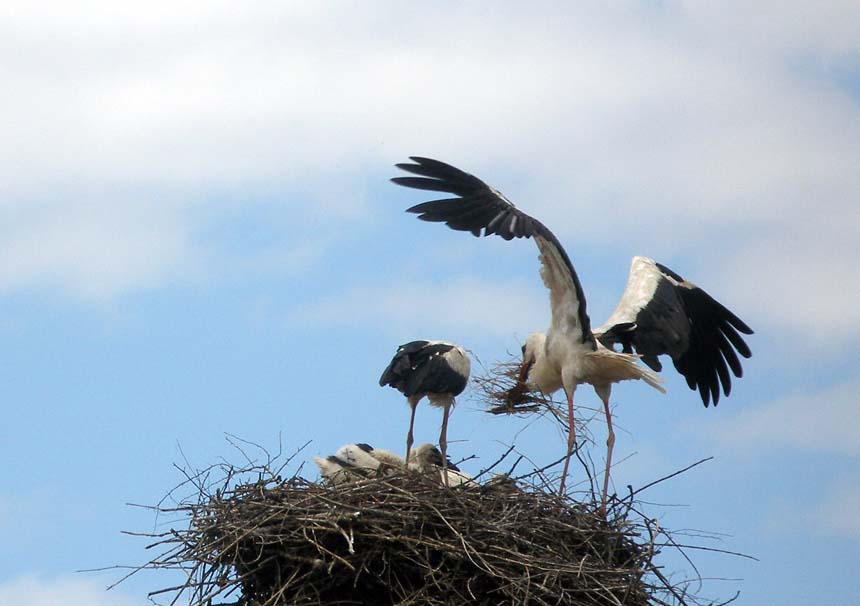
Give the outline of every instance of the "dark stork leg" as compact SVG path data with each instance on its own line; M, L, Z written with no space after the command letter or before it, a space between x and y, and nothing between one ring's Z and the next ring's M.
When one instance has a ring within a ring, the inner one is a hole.
M407 443L405 461L405 465L408 467L412 445L413 445L413 429L415 416L418 400L414 400L410 398L408 402L411 408L410 424L407 436Z
M602 386L600 387L595 387L595 390L603 402L608 429L608 435L606 443L607 447L606 463L600 511L601 516L605 518L609 485L610 473L615 436L612 423L612 416L609 404L611 386Z
M569 422L569 432L567 444L567 450L562 473L559 490L559 495L564 497L565 491L565 486L569 468L570 459L573 452L575 443L574 424L573 391L569 393L566 392L567 398Z
M443 414L443 418L439 441L442 458L442 471L443 483L447 488L449 484L447 466L447 427L449 414L451 403L444 404Z

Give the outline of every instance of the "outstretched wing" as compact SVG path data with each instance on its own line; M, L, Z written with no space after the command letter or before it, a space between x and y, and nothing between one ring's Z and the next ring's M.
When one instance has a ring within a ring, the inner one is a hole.
M657 371L663 368L657 356L664 354L670 355L677 371L684 376L690 388L699 392L705 407L712 401L716 406L720 397L720 385L726 397L731 392L731 378L729 370L739 379L743 373L738 354L748 359L752 352L739 334L753 334L752 330L734 314L703 290L666 267L646 257L634 257L626 288L617 307L605 324L594 332L597 337L607 348L618 342L627 353L637 352L648 366Z
M410 208L406 211L417 214L419 219L434 222L443 222L453 229L470 232L476 236L496 234L507 240L515 238L534 238L541 254L541 275L550 293L554 327L562 328L568 332L578 332L583 343L594 343L586 308L586 302L579 279L567 254L554 234L539 221L518 209L499 192L476 177L445 163L427 158L412 156L413 163L396 164L398 168L420 176L392 178L392 182L406 187L452 194L457 197L428 201Z

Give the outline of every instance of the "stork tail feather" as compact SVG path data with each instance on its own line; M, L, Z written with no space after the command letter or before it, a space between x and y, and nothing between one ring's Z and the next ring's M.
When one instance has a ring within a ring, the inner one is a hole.
M662 378L654 372L638 363L641 356L634 354L628 354L616 352L600 346L597 350L588 354L593 366L589 375L595 378L589 383L598 384L602 382L611 383L626 380L641 380L660 392L665 393Z

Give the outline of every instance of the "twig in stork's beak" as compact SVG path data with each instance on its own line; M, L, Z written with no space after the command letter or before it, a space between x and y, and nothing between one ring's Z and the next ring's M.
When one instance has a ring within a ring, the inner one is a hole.
M520 366L516 383L508 392L506 400L508 406L512 409L521 402L523 396L527 389L526 383L530 370L534 363L534 359L528 360L524 359Z

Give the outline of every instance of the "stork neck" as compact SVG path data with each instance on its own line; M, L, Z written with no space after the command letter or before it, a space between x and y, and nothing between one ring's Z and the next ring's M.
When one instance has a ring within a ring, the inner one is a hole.
M535 361L529 373L528 380L529 386L537 388L545 394L549 394L553 393L562 387L562 378L561 367L553 362L550 356L548 356L545 347L538 347L535 352Z

